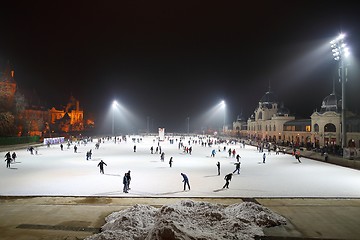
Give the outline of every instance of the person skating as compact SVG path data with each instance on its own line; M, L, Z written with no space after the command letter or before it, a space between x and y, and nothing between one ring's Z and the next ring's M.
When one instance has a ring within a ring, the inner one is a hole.
M74 153L77 153L77 146L75 144L74 149Z
M63 151L63 144L60 144L61 151Z
M13 152L12 157L12 158L15 164L17 156L15 152Z
M227 174L224 178L226 182L224 186L223 187L223 188L227 187L225 188L229 188L229 182L231 181L233 173L228 173L230 174Z
M216 167L217 165L218 175L220 175L220 162L217 162Z
M131 174L130 176L131 171L129 170L126 175L127 179L127 190L130 190Z
M240 159L241 158L239 154L238 153L236 157L237 161L238 163Z
M170 169L172 167L173 157L170 157L169 163Z
M7 158L11 158L11 156L10 152L7 152L5 155L6 160Z
M136 146L135 144L133 148L134 152L136 152Z
M182 173L181 174L182 178L183 176L183 181L181 182L184 182L184 192L186 190L186 186L187 184L189 191L190 189L189 180L186 174Z
M104 174L104 167L103 169L104 165L108 166L107 165L105 162L104 163L102 159L98 164L97 166L100 167L100 173Z
M127 173L125 173L123 179L123 191L124 193L128 193L128 182Z
M6 160L5 158L6 163L6 167L9 168L10 168L10 164L12 160L11 156L7 156L7 154L4 156L6 156Z
M298 152L296 152L295 157L298 161L300 163L301 163L300 158L300 153Z
M162 163L164 161L165 155L164 157L165 153L163 151L161 154L160 160L161 158Z
M263 163L265 163L266 158L266 154L264 152L263 154Z
M241 163L240 162L236 162L234 165L236 166L235 170L232 172L235 173L237 171L238 174L240 174L240 165Z
M213 157L215 157L216 152L215 149L213 149L211 155Z

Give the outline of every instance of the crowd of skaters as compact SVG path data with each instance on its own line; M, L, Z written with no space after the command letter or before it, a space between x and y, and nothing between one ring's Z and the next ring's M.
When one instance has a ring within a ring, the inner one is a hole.
M223 140L211 137L203 137L191 138L186 142L186 137L181 137L169 139L170 144L174 144L174 142L178 142L179 149L182 149L184 153L191 155L193 149L191 145L197 144L206 147L213 148L210 156L215 158L216 152L214 145L218 145L218 152L222 152L220 145L224 145L222 149L223 152L227 151L229 158L236 158L235 166L235 170L225 175L224 179L225 181L223 188L229 188L229 183L231 180L234 173L240 174L240 154L236 151L237 141ZM99 138L95 145L95 149L99 149L101 144L106 141L110 141L116 143L126 142L128 138L127 136L117 137L111 137L107 137ZM80 144L86 146L88 142L92 142L92 138L88 139L83 139L75 141L68 140L65 144L69 147L74 144L74 153L77 153L77 149ZM124 174L123 181L123 192L127 194L130 189L130 170ZM153 143L157 143L155 154L160 154L160 161L165 162L165 154L161 148L160 141L154 137ZM16 156L15 151L11 157L9 151L5 156L8 168L10 167L10 163L15 162ZM271 145L263 142L258 145L258 151L262 152L267 148L270 155ZM181 173L184 185L184 192L186 189L186 185L190 191L189 177L185 173ZM108 165L102 160L97 165L100 169L100 173L104 175L104 166ZM133 150L136 154L136 143L141 143L143 138L132 138L134 145ZM301 164L300 157L300 152L294 150L294 156ZM86 160L91 159L92 149L86 152ZM171 155L168 162L170 169L173 165L173 158ZM217 167L217 175L220 175L220 162L218 161L216 165ZM245 148L245 141L240 141L240 147ZM33 154L35 147L29 147L28 150ZM152 145L149 152L154 155L154 148ZM273 146L277 155L279 151L279 147ZM60 150L63 151L65 146L61 142L60 146ZM266 154L263 152L263 163L265 163L266 158Z

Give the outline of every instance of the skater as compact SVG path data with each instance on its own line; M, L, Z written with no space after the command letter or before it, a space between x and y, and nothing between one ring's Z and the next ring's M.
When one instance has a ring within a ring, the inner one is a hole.
M104 174L104 170L103 166L106 165L106 166L108 165L104 162L103 161L102 159L98 164L97 166L100 167L100 173Z
M152 155L153 153L153 146L151 146L150 151Z
M11 156L10 152L7 152L5 155L6 160L7 158L11 158Z
M216 152L215 149L213 149L211 155L213 157L215 157Z
M130 190L131 174L130 176L131 171L129 170L126 175L127 179L127 190Z
M183 176L183 181L181 182L184 182L184 192L186 189L186 184L188 187L190 191L190 189L189 180L187 176L183 173L181 173L182 178Z
M263 163L265 163L266 158L266 154L264 152L263 157Z
M170 169L172 167L173 157L170 157L169 163Z
M61 151L63 151L63 144L60 144Z
M220 175L220 162L217 162L216 167L217 165L218 175Z
M133 148L134 152L136 152L136 146L135 144Z
M123 191L124 193L128 193L128 182L127 173L125 173L123 179L123 183L124 187L123 185Z
M14 164L16 162L16 158L17 156L15 152L13 152L12 157Z
M11 155L10 157L10 152L8 156L8 154L5 155L6 159L5 158L6 163L6 167L9 168L10 168L10 164L12 160Z
M228 151L229 157L231 157L231 156L232 151L230 147Z
M240 158L241 158L239 154L238 153L236 157L237 161L238 163Z
M240 165L241 163L240 162L236 162L234 165L236 166L235 170L232 172L235 173L237 171L238 174L240 174Z
M224 178L226 182L224 186L223 187L223 188L227 187L225 188L229 188L229 182L231 181L233 173L228 173L230 174L227 174Z
M86 160L89 160L90 156L90 152L88 151L86 154Z
M300 158L300 154L298 151L295 155L295 158L299 161L297 162L301 163Z
M165 157L165 155L164 157L165 153L163 151L161 154L161 158L160 158L163 163Z
M89 152L89 159L91 159L92 155L92 149L90 149Z
M74 153L77 153L77 147L78 146L74 145Z

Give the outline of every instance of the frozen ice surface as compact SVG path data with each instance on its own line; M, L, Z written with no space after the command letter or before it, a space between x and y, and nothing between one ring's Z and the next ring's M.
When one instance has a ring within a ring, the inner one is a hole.
M0 195L5 196L86 196L169 197L356 197L360 197L360 171L309 159L301 158L302 163L298 163L294 156L272 153L266 157L266 164L262 164L262 154L257 151L255 147L247 146L241 149L239 144L203 146L191 142L192 154L185 153L178 146L179 138L172 144L167 140L159 143L165 155L165 161L160 161L160 154L150 154L150 146L157 147L158 143L154 137L141 137L142 141L133 143L130 136L127 142L116 143L109 141L100 144L100 149L95 149L96 139L86 145L79 145L75 154L72 145L69 150L65 144L62 152L59 145L45 146L39 147L37 155L32 155L25 149L16 151L18 157L15 163L11 164L11 168L7 170L5 160L0 170ZM241 157L241 170L239 175L235 172L228 189L223 189L225 175L234 171L236 159L228 156L228 148L235 148ZM125 173L130 170L132 179L129 193L123 193L123 187L122 180ZM179 173L186 173L189 178L191 190L183 191L182 177ZM98 164L101 159L108 165L104 167L105 174L100 174ZM86 152L92 149L92 160L86 160ZM219 160L222 174L218 177L216 164ZM216 157L210 157L212 149L216 149ZM169 158L173 156L173 166L169 168ZM185 146L189 146L188 139L183 140ZM137 148L134 153L134 144ZM0 153L4 156L6 151ZM227 148L224 152L223 146Z

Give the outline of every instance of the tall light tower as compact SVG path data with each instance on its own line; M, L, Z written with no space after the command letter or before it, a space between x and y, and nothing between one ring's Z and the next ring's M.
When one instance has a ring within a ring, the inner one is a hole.
M224 116L223 129L223 133L225 134L226 119L226 104L224 100L222 100L220 104L221 104L221 108L222 108L224 112Z
M117 106L117 102L115 99L112 104L112 136L114 136L114 118L115 110Z
M345 99L346 101L345 94L345 83L347 80L347 66L345 62L344 63L344 58L348 56L349 54L349 50L344 42L345 34L340 34L338 37L330 42L334 59L335 60L339 62L338 70L339 76L339 80L341 81L342 87L342 100L341 121L341 145L343 149L347 146L346 141L347 143L346 136L346 110Z
M190 131L189 125L190 117L187 117L187 134L189 134L189 129Z

